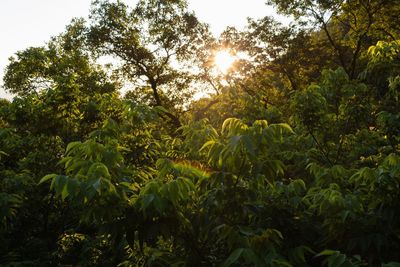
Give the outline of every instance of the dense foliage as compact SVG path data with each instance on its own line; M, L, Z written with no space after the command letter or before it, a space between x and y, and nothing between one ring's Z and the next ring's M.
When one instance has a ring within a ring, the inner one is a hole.
M93 1L91 20L74 19L64 33L51 39L45 46L28 48L11 58L4 77L4 88L15 95L12 102L0 98L0 263L5 266L384 266L389 267L400 266L400 95L400 5L396 0L345 1L327 0L293 1L273 0L267 1L293 20L288 27L269 17L258 20L249 19L248 27L243 32L230 27L217 39L211 36L207 25L199 21L184 0L140 0L134 8L117 1ZM226 74L213 67L213 53L222 49L246 56L236 60ZM202 90L213 92L199 99L193 96ZM98 64L107 57L112 59L109 64Z

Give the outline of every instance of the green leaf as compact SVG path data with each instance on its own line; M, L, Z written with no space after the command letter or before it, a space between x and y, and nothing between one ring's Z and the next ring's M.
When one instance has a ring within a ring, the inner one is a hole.
M68 195L72 195L76 193L78 191L80 184L80 182L78 180L74 179L70 179L72 178L68 179L66 187L65 187L68 191Z
M343 254L339 254L337 255L333 255L328 258L328 267L338 267L342 266L342 265L346 260L346 256Z
M156 112L163 113L169 113L169 112L165 107L161 106L156 106L153 108Z
M239 248L235 250L230 254L230 255L224 262L221 266L222 267L227 267L231 265L237 261L242 254L245 249L243 248Z
M175 204L177 204L178 198L180 194L179 194L180 192L178 183L175 181L170 181L172 182L168 183L168 198Z
M306 186L303 180L301 179L295 179L297 180L293 180L291 183L293 186L297 194L299 194L305 191L306 190Z
M281 123L277 124L277 125L286 132L292 134L294 134L294 131L293 130L288 124L284 123Z
M244 259L248 262L254 263L253 264L253 266L264 266L264 265L262 261L256 254L253 250L249 249L245 249L242 254Z
M255 152L256 148L253 142L252 138L249 137L251 136L245 135L242 137L242 141L244 145L244 146L250 155L255 156Z
M63 201L64 201L67 196L68 198L69 193L68 186L64 186L62 191L61 193L61 197Z
M87 175L92 178L97 178L101 177L109 179L111 177L109 172L107 166L102 163L98 162L96 162L91 165L88 171Z
M200 152L207 148L208 147L212 146L217 143L215 140L210 140L205 143L204 144L200 149L199 152Z
M223 123L221 131L224 134L228 136L237 135L241 134L248 129L248 127L242 120L235 118L227 118Z
M142 202L141 206L142 210L145 210L155 198L156 197L152 194L147 194L143 196L142 197Z
M57 175L53 180L54 183L52 183L51 188L52 189L53 187L57 194L61 194L62 191L65 185L66 185L67 177L62 175Z
M102 178L100 178L96 180L92 185L92 187L99 193L97 194L101 194L101 182Z
M39 181L38 185L39 184L41 184L51 179L53 179L58 175L54 174L49 174L45 176Z
M81 142L77 141L76 142L72 142L67 145L66 151L66 155L68 155L73 149L82 144Z
M303 246L299 246L299 247L294 248L292 252L293 257L297 263L305 263L306 261L305 256L305 252L309 250Z
M323 250L323 251L317 254L316 257L323 256L328 256L339 253L338 251L330 250Z

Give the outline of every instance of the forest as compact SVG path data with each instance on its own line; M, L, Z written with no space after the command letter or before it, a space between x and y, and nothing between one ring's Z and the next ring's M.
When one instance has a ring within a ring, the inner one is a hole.
M218 38L211 34L209 25L199 19L184 0L139 0L132 6L120 1L96 0L92 4L89 19L76 18L59 34L40 47L30 47L11 55L3 78L5 90L14 96L12 100L0 99L0 266L7 266L267 266L329 266L367 266L400 267L400 2L396 0L265 0L291 22L284 23L271 16L249 20L244 30L228 27ZM217 53L226 66L217 62ZM220 16L230 16L227 8Z

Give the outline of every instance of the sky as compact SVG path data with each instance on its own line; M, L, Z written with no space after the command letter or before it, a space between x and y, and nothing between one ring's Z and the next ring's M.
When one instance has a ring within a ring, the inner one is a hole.
M88 18L91 0L0 0L0 85L1 86L4 70L8 62L8 58L18 51L34 46L43 46L51 37L59 34L64 31L66 25L75 17L81 17ZM265 0L188 0L189 4L189 9L194 10L200 20L209 24L213 33L217 36L228 26L234 26L240 29L244 27L247 21L247 17L258 18L274 14L273 9L265 5ZM0 94L0 98L11 98L0 86ZM134 2L134 0L125 0L126 3Z

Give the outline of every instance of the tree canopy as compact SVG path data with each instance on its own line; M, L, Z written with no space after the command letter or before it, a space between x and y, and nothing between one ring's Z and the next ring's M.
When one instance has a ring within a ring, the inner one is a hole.
M184 0L139 0L132 7L120 1L97 0L93 2L89 20L74 18L64 31L41 47L29 47L11 57L4 76L4 88L15 96L12 101L0 99L0 266L325 266L400 266L400 26L400 5L396 0L300 1L270 0L266 2L292 21L286 24L269 17L248 20L246 29L227 28L218 38L211 35L207 24L199 20ZM221 72L215 58L220 51L231 57L232 65Z

